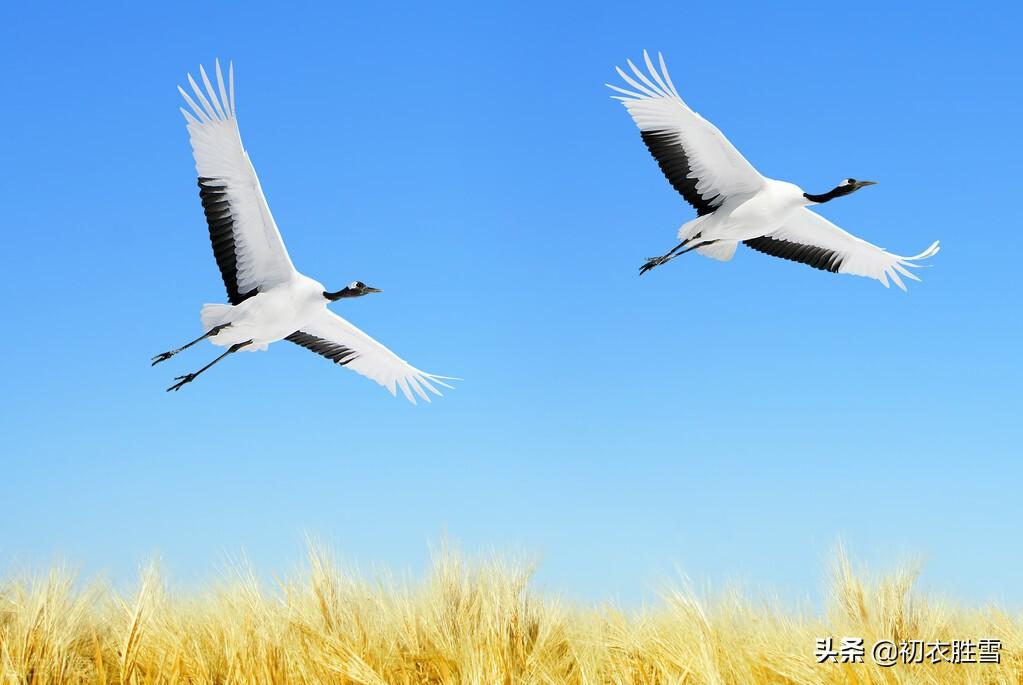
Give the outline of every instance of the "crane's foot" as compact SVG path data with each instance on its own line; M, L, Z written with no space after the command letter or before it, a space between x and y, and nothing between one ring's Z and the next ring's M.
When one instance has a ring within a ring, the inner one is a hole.
M661 255L661 256L649 258L645 264L640 267L640 275L642 275L656 267L671 260L671 255Z
M155 366L156 364L160 363L169 359L179 352L181 350L171 350L173 351L164 352L160 354L153 357L151 366Z
M230 322L218 325L207 332L198 338L179 348L156 355L152 359L151 367L159 363L169 359L178 353L204 340L215 336L223 330L231 326Z
M165 390L168 392L173 391L177 391L186 384L191 382L199 374L190 373L183 376L176 377L174 380L180 381Z

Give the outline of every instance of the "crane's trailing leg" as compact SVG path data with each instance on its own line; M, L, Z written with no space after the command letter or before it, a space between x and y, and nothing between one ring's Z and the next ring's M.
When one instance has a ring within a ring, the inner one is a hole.
M175 378L178 382L167 389L167 392L176 391L186 384L191 382L201 374L229 355L254 342L250 340L232 345L229 349L211 362L197 371Z
M717 242L717 240L703 241L691 246L686 249L681 249L699 239L701 234L698 234L689 238L677 245L668 252L660 256L650 258L640 269L640 275L644 274L648 271L694 249Z
M214 336L231 325L230 323L227 323L216 326L198 338L190 342L179 348L159 354L152 358L152 366L169 359L178 353L210 337Z

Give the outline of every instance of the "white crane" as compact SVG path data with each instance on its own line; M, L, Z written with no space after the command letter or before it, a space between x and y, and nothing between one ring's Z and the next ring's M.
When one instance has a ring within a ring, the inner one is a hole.
M328 303L381 291L356 280L335 293L295 269L267 204L254 169L242 144L235 112L233 65L229 65L227 89L218 59L216 64L217 90L200 65L205 93L189 73L188 80L198 104L183 88L177 88L192 111L183 108L198 173L199 194L205 212L214 254L224 282L230 304L205 304L200 312L205 334L181 347L155 356L153 366L205 339L228 350L198 371L177 377L168 391L176 391L227 356L238 351L266 350L269 344L281 340L290 341L377 382L395 395L398 388L415 405L415 395L430 401L427 391L440 396L435 384L450 388L444 381L457 379L426 373L408 364L380 343L328 309Z
M847 178L825 194L809 194L794 184L762 177L713 124L689 108L679 95L659 54L659 71L644 50L645 74L627 59L634 78L619 67L617 72L632 90L606 84L615 91L640 130L643 140L673 187L697 210L697 218L682 225L677 236L681 242L664 255L651 258L639 269L642 274L691 250L721 261L731 260L739 242L765 254L804 263L821 270L871 277L888 287L890 279L905 291L901 276L917 281L921 280L907 269L919 267L918 262L939 252L938 240L915 257L901 257L851 235L807 208L852 193L875 182Z

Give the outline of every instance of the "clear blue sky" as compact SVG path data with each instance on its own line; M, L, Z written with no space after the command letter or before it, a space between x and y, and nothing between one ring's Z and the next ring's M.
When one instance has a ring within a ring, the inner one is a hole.
M303 533L313 533L356 562L419 570L443 533L470 549L524 550L541 557L540 585L578 598L635 600L679 569L716 585L732 578L795 596L815 594L836 542L879 570L913 555L927 559L923 585L962 598L1023 604L1021 530L1020 204L1021 9L1008 1L977 8L938 3L647 3L589 3L445 3L423 7L354 3L332 9L198 3L173 9L106 6L7 8L0 23L5 95L0 183L5 228L0 413L0 565L44 565L57 555L120 580L156 551L177 579L205 578L240 549L270 573L299 564ZM207 344L153 369L148 358L199 334L199 306L225 298L208 244L176 84L216 56L234 61L241 131L298 268L335 288L358 278L386 292L333 307L421 368L467 379L440 402L414 407L290 344L231 359L176 395L163 392L172 376L199 368L217 353ZM831 220L898 253L913 254L940 238L944 249L907 295L861 278L838 277L743 250L727 265L692 255L639 279L638 265L672 245L677 226L694 215L664 180L627 116L602 85L643 48L664 51L677 86L693 107L717 124L762 172L821 193L848 175L881 183L822 209Z

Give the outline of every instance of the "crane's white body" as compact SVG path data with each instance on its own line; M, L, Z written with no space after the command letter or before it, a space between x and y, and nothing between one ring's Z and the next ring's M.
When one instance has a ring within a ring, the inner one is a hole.
M250 297L237 305L207 304L202 307L201 316L204 329L209 330L224 324L232 324L208 339L215 345L227 347L250 340L254 341L239 351L257 351L266 350L269 344L285 339L289 335L306 327L328 312L327 303L323 295L325 288L322 284L298 272L291 280Z
M607 85L623 95L615 97L626 107L669 181L701 215L681 227L678 234L680 241L692 240L692 247L705 256L724 261L731 259L740 242L758 240L751 248L831 271L871 277L888 287L889 279L905 290L901 277L920 280L907 269L920 266L917 262L938 253L938 241L916 256L901 257L853 236L807 208L815 203L795 184L763 177L715 126L687 106L672 83L662 56L658 69L644 51L645 73L628 60L632 75L618 67L617 71L630 88Z
M450 378L426 373L409 364L380 343L328 309L324 285L296 270L291 260L265 198L253 165L242 144L235 111L233 67L226 84L218 61L216 65L216 89L201 66L202 89L189 74L192 95L178 88L190 109L183 109L199 177L200 194L206 214L215 254L231 304L206 304L200 312L205 331L223 327L208 338L216 345L244 351L265 350L272 343L287 339L379 383L395 395L398 389L414 404L416 396L429 401L427 391L440 396L435 385L450 387L441 380Z
M680 240L700 234L705 241L716 240L730 243L733 249L738 242L771 233L783 226L794 212L811 204L804 196L802 190L792 183L764 178L762 187L755 192L729 196L716 211L683 224L678 233Z

